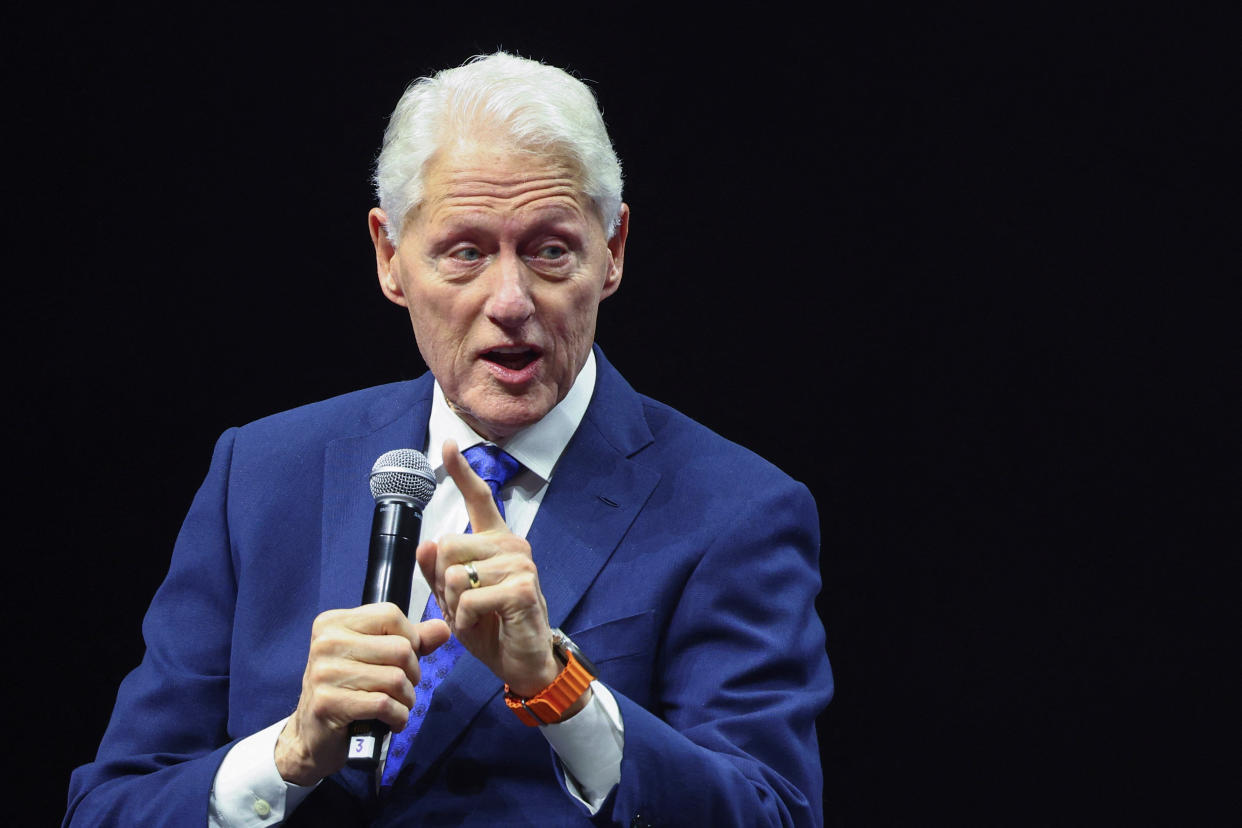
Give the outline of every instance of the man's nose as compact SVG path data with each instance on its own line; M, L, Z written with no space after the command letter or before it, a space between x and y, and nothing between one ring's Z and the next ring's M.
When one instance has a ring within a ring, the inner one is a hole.
M502 327L509 328L520 327L534 313L534 305L530 291L530 275L526 266L521 257L513 253L502 253L493 265L492 283L485 311L490 320Z

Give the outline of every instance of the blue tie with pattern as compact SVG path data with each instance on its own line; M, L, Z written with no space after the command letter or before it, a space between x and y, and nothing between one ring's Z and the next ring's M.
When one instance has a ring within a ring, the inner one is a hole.
M381 787L388 787L393 784L411 744L425 718L436 688L447 675L465 649L454 635L441 647L420 659L421 680L416 689L416 700L406 727L402 732L392 735L381 778ZM523 467L518 461L498 447L490 444L479 444L464 451L463 455L471 467L488 485L501 516L506 516L500 491ZM433 594L428 601L421 620L442 619L442 614ZM468 523L465 531L470 534L471 528Z

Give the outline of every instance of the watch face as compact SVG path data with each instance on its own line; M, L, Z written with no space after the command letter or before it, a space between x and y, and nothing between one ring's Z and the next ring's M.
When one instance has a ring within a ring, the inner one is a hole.
M575 659L590 675L593 679L598 677L598 671L595 666L569 637L558 628L552 629L554 649L558 647L573 654Z

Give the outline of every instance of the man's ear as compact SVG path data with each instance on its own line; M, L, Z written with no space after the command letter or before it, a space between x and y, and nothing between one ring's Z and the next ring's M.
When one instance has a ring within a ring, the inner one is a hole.
M376 256L377 275L382 292L391 302L404 307L408 305L402 285L395 271L398 261L397 250L387 236L388 222L386 214L381 208L375 207L368 212L368 227L375 250Z
M623 203L621 207L619 221L616 231L607 243L611 258L609 269L604 284L601 298L605 298L613 294L619 286L622 276L626 241L628 236L628 231L630 212L628 205Z

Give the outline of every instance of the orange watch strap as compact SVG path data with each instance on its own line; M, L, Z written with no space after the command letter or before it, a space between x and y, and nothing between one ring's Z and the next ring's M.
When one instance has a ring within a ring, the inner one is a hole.
M589 687L593 677L577 660L571 652L567 652L567 662L554 681L534 696L524 699L512 693L507 683L504 696L506 704L527 727L560 722L565 712L579 700Z

